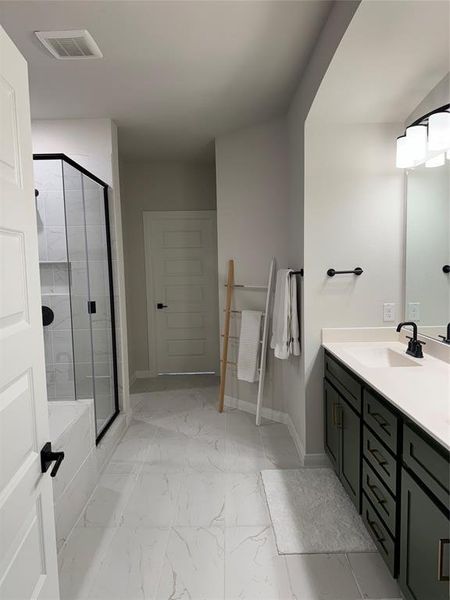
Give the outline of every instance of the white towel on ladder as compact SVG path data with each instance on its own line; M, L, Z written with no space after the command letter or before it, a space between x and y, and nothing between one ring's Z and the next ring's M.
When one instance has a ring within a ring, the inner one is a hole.
M299 327L297 301L297 287L295 277L290 275L291 269L280 269L277 273L274 305L273 310L272 336L270 346L274 351L275 357L282 359L286 359L291 355L300 355L299 332Z
M243 310L241 317L241 326L239 342L239 348L237 366L237 379L249 382L255 382L259 379L258 366L258 361L260 349L261 321L263 313L261 311L247 310Z

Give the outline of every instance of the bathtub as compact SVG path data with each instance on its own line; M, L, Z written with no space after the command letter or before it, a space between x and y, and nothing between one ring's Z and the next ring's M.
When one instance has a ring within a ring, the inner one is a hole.
M69 534L78 520L97 482L97 468L94 409L93 400L81 400L77 401L48 401L50 437L53 449L64 451L65 457L57 474L53 480L53 489L56 529L57 545L58 551L62 548Z

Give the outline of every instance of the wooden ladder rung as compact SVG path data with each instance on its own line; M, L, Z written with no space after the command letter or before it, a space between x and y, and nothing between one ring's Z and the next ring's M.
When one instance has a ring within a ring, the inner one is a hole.
M242 310L231 310L227 311L227 309L223 309L224 314L225 313L227 312L231 313L240 314L242 313ZM263 317L265 317L265 313L263 311L262 316Z
M240 339L239 336L234 336L230 335L229 337L228 335L228 339L234 340L238 340ZM262 344L262 340L259 340L259 343ZM224 334L221 334L222 339L224 336Z

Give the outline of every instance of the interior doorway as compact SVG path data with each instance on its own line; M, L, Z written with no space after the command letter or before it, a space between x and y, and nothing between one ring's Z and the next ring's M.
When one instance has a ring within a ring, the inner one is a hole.
M217 251L217 219L215 210L197 211L147 211L143 212L146 277L149 363L150 375L200 373L219 373L219 337Z

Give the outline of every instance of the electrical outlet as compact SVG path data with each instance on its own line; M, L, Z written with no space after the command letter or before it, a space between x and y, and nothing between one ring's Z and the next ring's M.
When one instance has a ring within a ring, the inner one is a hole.
M409 302L408 305L408 318L413 321L420 321L420 303L418 302Z
M383 308L383 321L386 322L391 322L395 321L395 303L384 303Z

